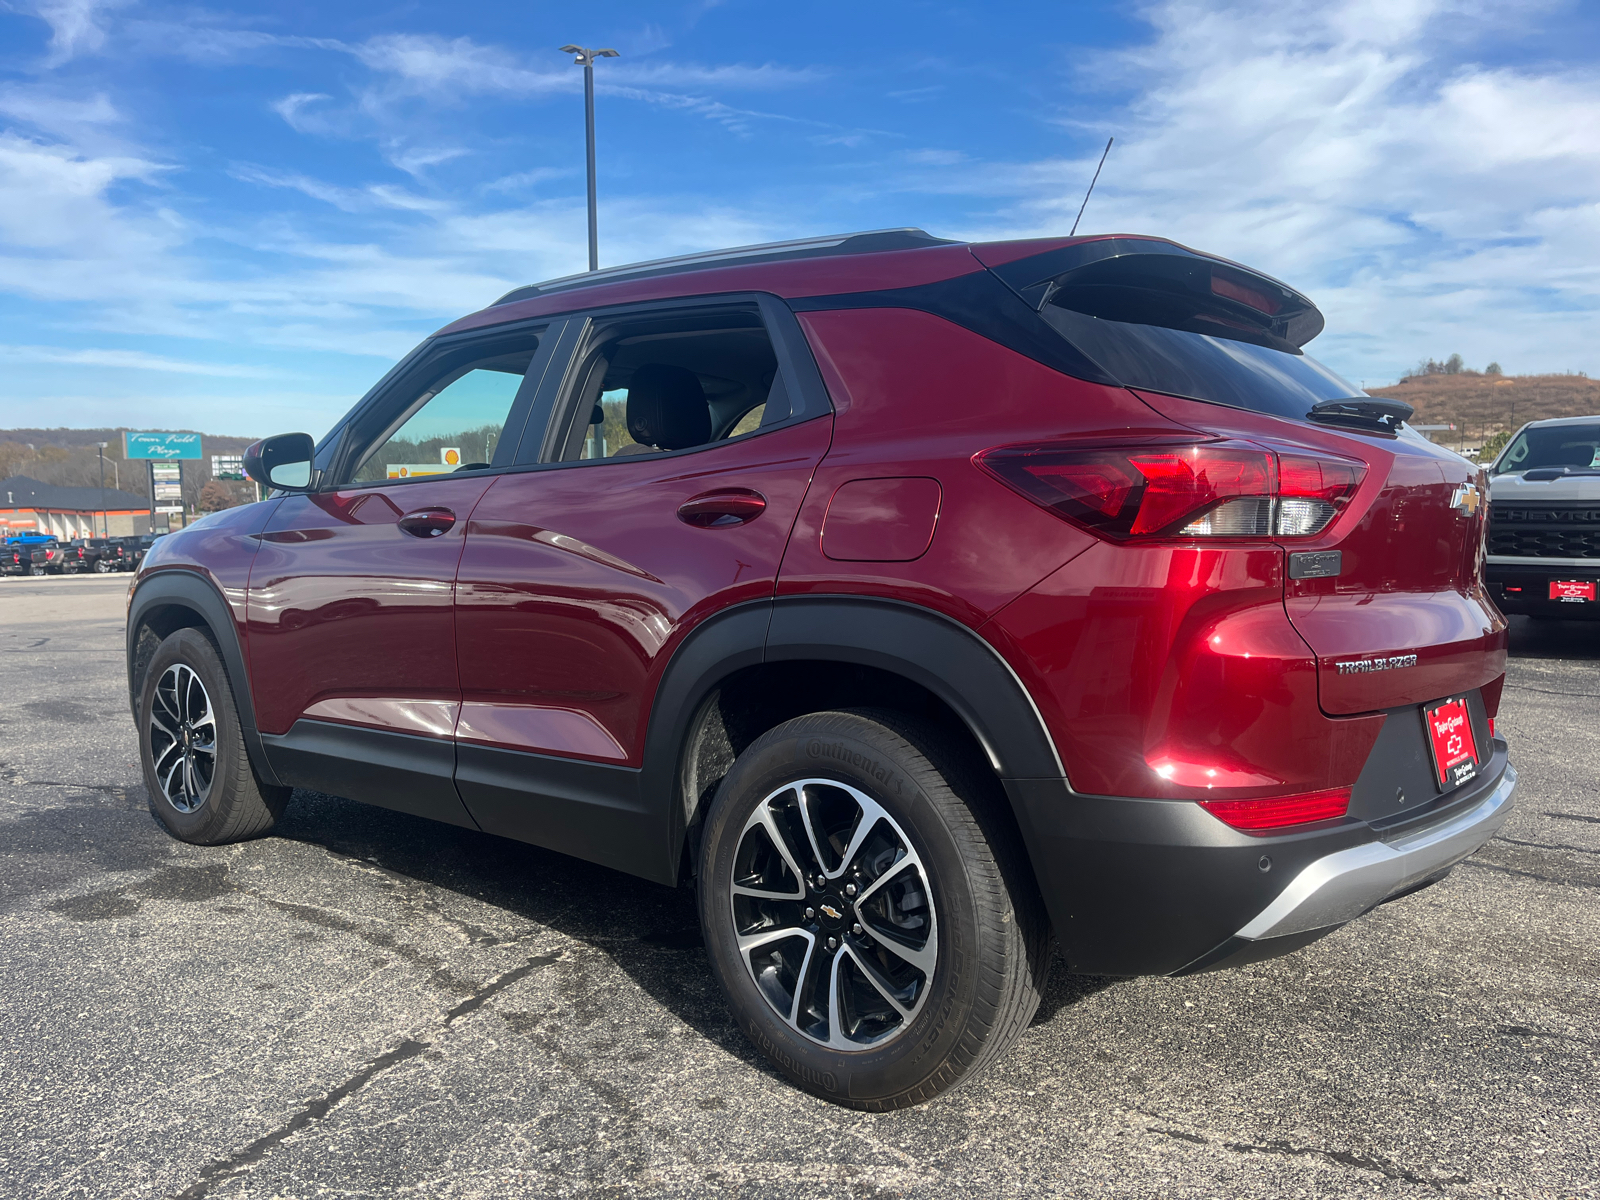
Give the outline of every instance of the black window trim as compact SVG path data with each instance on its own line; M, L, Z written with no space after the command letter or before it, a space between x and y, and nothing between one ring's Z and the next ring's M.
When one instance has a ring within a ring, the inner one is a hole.
M315 459L318 493L437 482L442 476L426 476L406 480L338 481L353 467L349 460L360 451L350 433L447 353L475 342L499 340L525 331L545 331L512 407L491 468L470 473L476 479L526 471L594 466L626 460L599 459L565 463L548 461L550 435L558 401L570 394L568 386L579 369L594 323L685 310L754 305L768 335L791 402L791 416L737 439L741 441L834 413L833 404L791 305L772 293L743 291L624 303L521 319L425 339L390 369L320 441ZM629 456L626 461L659 459L699 453L729 443L724 439L701 446ZM500 463L499 447L516 444L510 462ZM513 438L512 430L520 418L521 428Z
M381 487L401 487L430 481L437 482L442 476L420 476L412 479L359 481L344 478L360 464L352 461L372 443L353 437L351 433L405 393L444 358L476 343L492 343L531 333L542 333L536 350L514 398L490 469L471 472L473 478L496 476L513 467L513 461L500 462L502 445L519 446L531 411L569 323L560 317L540 317L426 339L405 356L351 409L319 443L315 460L319 473L316 492L352 491Z

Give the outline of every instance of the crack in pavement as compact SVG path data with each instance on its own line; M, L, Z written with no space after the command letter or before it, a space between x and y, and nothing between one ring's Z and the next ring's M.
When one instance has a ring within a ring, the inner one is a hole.
M465 994L473 992L473 986L452 973L443 960L403 941L391 934L367 928L362 922L319 907L275 899L251 888L239 887L238 892L255 897L281 913L318 927L349 934L377 948L385 950L414 965L431 971L430 982L444 990Z
M1551 811L1544 811L1542 815L1553 818L1570 820L1588 823L1600 824L1600 817Z
M1530 687L1526 685L1520 685L1508 683L1504 685L1507 689L1548 695L1565 696L1587 699L1592 699L1592 693L1576 693L1564 691Z
M1217 1146L1234 1153L1323 1158L1331 1162L1399 1181L1422 1185L1441 1191L1450 1185L1470 1183L1470 1178L1465 1176L1429 1176L1412 1171L1377 1155L1363 1155L1351 1151L1296 1144L1285 1139L1275 1139L1261 1143L1216 1140L1181 1129L1151 1125L1146 1127L1152 1133L1198 1145ZM1168 1119L1141 1109L1134 1109L1142 1115L1164 1121Z
M1450 1185L1471 1183L1471 1178L1464 1176L1424 1176L1377 1157L1311 1146L1298 1146L1284 1139L1275 1139L1264 1143L1229 1142L1221 1143L1226 1149L1239 1153L1256 1153L1294 1157L1320 1157L1336 1163L1401 1181L1426 1186L1442 1192Z
M369 1063L325 1095L307 1103L282 1125L232 1154L204 1169L195 1183L175 1196L173 1200L201 1200L218 1183L242 1174L265 1158L273 1149L315 1121L320 1121L351 1096L360 1091L379 1075L426 1052L435 1042L408 1038ZM492 998L538 969L560 960L561 954L536 955L526 963L506 972L444 1014L441 1025L447 1030L459 1019L475 1011Z

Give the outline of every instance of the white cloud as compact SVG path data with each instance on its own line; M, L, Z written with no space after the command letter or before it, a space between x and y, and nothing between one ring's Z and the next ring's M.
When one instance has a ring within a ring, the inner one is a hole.
M488 93L530 95L545 92L571 90L582 83L574 70L535 69L522 65L516 57L501 48L483 45L465 37L450 39L431 35L395 34L378 36L348 49L367 67L391 77L404 90L426 94L437 99L457 100L466 96Z
M319 112L306 111L322 102L333 100L330 95L323 93L303 93L293 93L273 102L270 107L296 132L315 134L324 134L336 131L333 124Z
M0 132L0 245L14 251L90 256L111 250L119 259L131 252L154 252L173 243L173 237L159 220L133 218L109 202L105 194L114 185L128 181L152 183L167 167L140 157L118 155L90 157L65 147ZM26 267L14 276L0 265L0 283L15 283L28 291Z
M1510 36L1529 10L1485 12L1440 0L1204 4L1175 0L1146 12L1156 31L1152 42L1113 60L1104 82L1155 81L1124 110L1108 112L1084 131L1118 136L1080 231L1153 232L1260 267L1313 294L1329 316L1329 332L1311 349L1368 381L1390 378L1423 355L1474 350L1515 370L1559 369L1592 354L1600 302L1600 85L1595 75L1487 68L1437 53L1464 21L1488 36ZM969 234L1061 235L1070 225L1099 154L996 168L931 186L1011 197L1011 203Z
M266 368L171 358L139 351L89 348L76 349L31 345L14 345L0 344L0 361L80 365L225 378L247 378L260 379L281 377L282 372Z
M827 79L827 73L815 68L792 68L770 63L757 66L738 64L707 66L694 64L644 61L639 63L621 59L615 62L607 61L597 68L597 76L630 85L652 87L686 87L734 90L774 90L811 85Z
M409 148L397 146L386 156L393 165L410 175L417 176L427 168L468 155L470 151L463 147L415 147Z
M58 65L80 54L98 51L105 42L106 34L100 21L104 13L125 4L128 0L41 0L35 7L36 14L50 25L52 33L47 65Z
M121 122L124 118L104 93L96 93L90 96L64 95L53 89L9 85L0 88L0 113L40 130L56 134L80 133L86 127L106 126Z

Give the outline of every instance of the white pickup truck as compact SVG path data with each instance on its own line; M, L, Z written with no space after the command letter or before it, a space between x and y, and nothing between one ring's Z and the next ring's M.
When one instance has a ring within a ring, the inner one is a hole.
M1535 421L1519 430L1490 468L1491 486L1486 576L1493 597L1503 612L1539 618L1600 618L1597 588L1600 584L1600 415Z

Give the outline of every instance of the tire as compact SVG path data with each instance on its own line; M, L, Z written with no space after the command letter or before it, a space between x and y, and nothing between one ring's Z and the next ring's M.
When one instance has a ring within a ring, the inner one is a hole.
M1004 799L994 781L950 754L934 728L889 711L846 710L799 716L763 734L738 757L710 806L700 847L699 905L707 951L739 1026L779 1071L806 1091L848 1107L883 1112L921 1103L976 1076L1018 1041L1037 1008L1050 950L1049 929Z
M94 564L93 570L97 573L109 573L112 569L111 563L104 559L97 559Z
M147 667L138 706L141 759L151 810L175 838L196 844L213 845L255 838L269 831L288 802L291 789L263 784L250 763L229 681L219 655L209 638L198 629L186 628L176 631L159 644Z

